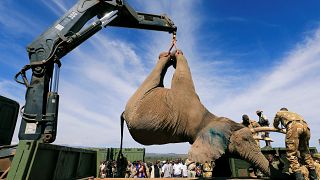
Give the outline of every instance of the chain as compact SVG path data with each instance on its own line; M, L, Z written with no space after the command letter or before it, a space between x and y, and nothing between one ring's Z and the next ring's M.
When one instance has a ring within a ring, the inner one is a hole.
M175 50L177 50L176 43L177 41L176 36L176 32L174 31L173 33L172 42L168 52L169 55L174 47Z

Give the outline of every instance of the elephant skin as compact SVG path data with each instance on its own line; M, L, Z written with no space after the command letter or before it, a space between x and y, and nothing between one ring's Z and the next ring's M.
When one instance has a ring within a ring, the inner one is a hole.
M144 145L164 144L171 143L188 142L192 145L188 155L188 159L197 162L214 161L227 152L246 160L255 165L266 175L270 174L267 161L256 144L249 129L227 118L217 116L209 112L201 102L196 92L189 67L186 59L181 51L177 51L173 54L163 53L160 54L158 62L152 71L142 84L128 101L123 116L127 124L130 133L135 140ZM167 70L172 64L175 70L171 83L170 89L164 87L163 80Z

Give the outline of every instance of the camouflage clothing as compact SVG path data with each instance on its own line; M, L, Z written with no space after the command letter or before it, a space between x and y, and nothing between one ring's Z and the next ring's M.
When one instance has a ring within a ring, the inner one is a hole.
M279 128L279 124L283 125L286 129L286 140L285 140L287 151L287 158L290 164L290 166L293 172L300 172L300 165L298 161L298 151L300 152L300 156L305 162L308 169L315 169L314 163L309 150L310 130L307 124L301 116L296 113L287 111L280 111L276 113L273 124L275 128Z
M320 177L320 164L316 162L314 163L316 172L318 177Z
M300 169L302 176L303 174L304 180L309 180L309 172L306 166L304 165L303 164L300 168Z

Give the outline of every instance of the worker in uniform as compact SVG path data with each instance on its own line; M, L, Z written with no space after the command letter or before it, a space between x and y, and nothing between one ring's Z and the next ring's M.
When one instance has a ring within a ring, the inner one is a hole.
M290 164L290 167L295 175L297 180L302 180L304 179L300 169L300 165L298 161L298 150L300 153L301 158L304 160L309 171L309 175L311 180L318 180L318 178L315 169L314 162L310 154L309 147L310 134L310 130L308 126L303 117L296 113L288 111L288 108L281 108L279 112L276 113L274 120L273 126L276 128L281 129L278 127L280 123L286 128L286 137L285 141L286 145L286 150L287 158Z
M257 114L259 118L258 123L259 123L261 127L268 127L269 125L269 121L267 117L265 116L267 115L264 115L262 110L257 110L256 113ZM262 137L265 141L267 147L271 147L271 140L269 136L269 132L263 132L262 135Z
M318 177L320 177L320 153L317 153L313 154L313 156L315 163L314 162L316 171Z

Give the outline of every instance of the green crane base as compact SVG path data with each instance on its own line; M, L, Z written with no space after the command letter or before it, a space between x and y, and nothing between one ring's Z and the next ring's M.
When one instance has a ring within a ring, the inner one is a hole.
M31 141L24 140L20 141L8 175L7 179L22 180L31 180L56 179L62 180L67 179L79 179L96 175L96 151L89 150L49 144L40 143L36 141Z

